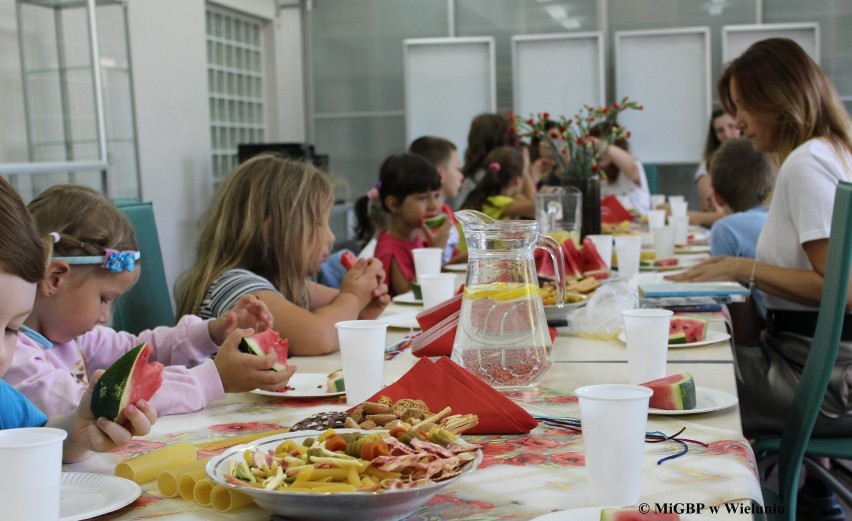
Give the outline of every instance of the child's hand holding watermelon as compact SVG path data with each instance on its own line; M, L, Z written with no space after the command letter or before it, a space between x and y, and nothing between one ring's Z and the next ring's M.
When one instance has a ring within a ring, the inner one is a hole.
M157 418L156 410L144 399L127 405L123 412L125 419L119 424L102 417L97 419L92 412L90 404L94 387L104 371L99 369L94 374L76 412L59 417L51 417L45 426L61 428L67 431L68 435L63 448L63 460L66 464L82 460L89 456L90 451L101 452L108 452L129 443L134 436L143 436L149 433Z
M251 329L260 332L273 328L273 318L266 304L254 295L244 295L228 312L208 323L208 330L212 341L217 345L221 345L225 340L236 328Z
M430 217L424 218L420 228L424 233L431 248L432 247L445 248L449 239L449 235L452 224L447 215L443 213Z
M240 352L239 347L240 342L243 338L252 336L254 331L250 329L235 329L222 344L214 359L214 363L219 373L225 392L245 392L258 388L270 391L276 391L285 388L290 379L297 369L295 365L288 365L280 370L272 370L278 362L278 356L273 352L263 355L251 354Z

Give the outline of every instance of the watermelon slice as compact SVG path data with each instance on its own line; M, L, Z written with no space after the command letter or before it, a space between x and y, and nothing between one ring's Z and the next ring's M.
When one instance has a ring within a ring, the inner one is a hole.
M609 277L609 270L604 260L601 256L591 238L586 237L583 241L581 250L582 266L584 276L596 278L602 280Z
M679 344L699 342L705 339L707 327L707 321L699 318L673 317L670 322L669 344Z
M330 393L345 392L345 385L343 372L342 368L329 374L327 378L327 392Z
M433 217L425 218L423 222L428 228L433 229L439 228L441 226L447 221L448 217L446 213L442 213Z
M283 371L287 367L288 345L288 340L285 338L282 339L275 330L270 329L249 337L244 337L239 344L239 349L241 352L263 356L267 354L272 350L277 354L277 360L271 369L275 371Z
M696 392L693 376L689 373L681 373L644 383L639 385L649 388L653 391L649 404L650 408L669 410L687 410L694 409L696 405Z
M679 515L675 513L668 513L646 512L641 511L637 508L603 508L600 514L600 521L679 521Z
M566 277L573 276L580 278L584 273L582 268L583 264L582 255L575 245L573 240L566 240L562 245L565 260L566 272Z
M349 251L345 251L340 257L340 262L343 267L348 271L354 266L358 259L353 253Z
M127 405L135 403L141 399L149 401L163 383L162 374L164 367L162 363L146 361L154 349L148 344L143 342L126 353L113 363L103 374L95 385L90 403L92 412L96 417L104 417L119 424L125 418L124 411Z

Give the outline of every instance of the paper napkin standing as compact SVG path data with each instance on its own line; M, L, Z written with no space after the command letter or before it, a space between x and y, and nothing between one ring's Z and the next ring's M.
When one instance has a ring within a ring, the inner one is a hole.
M433 413L450 406L453 414L476 414L480 422L464 434L525 434L539 424L532 416L508 398L446 357L441 357L435 362L424 357L396 382L377 393L367 400L375 402L382 396L388 396L394 401L404 398L423 400Z
M624 221L632 221L632 213L628 212L615 195L609 195L601 199L601 221L604 223L613 224L617 224Z

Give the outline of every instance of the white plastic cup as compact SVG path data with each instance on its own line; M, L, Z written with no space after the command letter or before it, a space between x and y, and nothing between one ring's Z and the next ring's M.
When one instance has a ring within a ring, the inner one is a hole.
M624 506L638 504L640 496L642 465L649 401L652 392L649 388L622 384L604 384L581 387L575 390L579 402L589 499L596 506Z
M683 216L669 216L669 223L674 229L674 244L680 246L684 246L688 245L688 236L689 218L687 214Z
M673 312L665 309L633 309L622 312L624 323L624 333L627 352L629 379L630 384L642 384L665 376L667 359L670 322Z
M384 351L386 339L387 322L375 320L350 320L336 323L339 341L344 376L346 400L348 406L354 406L363 402L382 389L382 384L384 357Z
M656 209L660 206L664 205L666 201L666 196L663 194L651 194L651 208L652 210Z
M647 213L648 227L652 241L654 237L653 232L654 229L665 225L666 214L666 210L652 210Z
M415 272L418 282L421 275L438 274L441 272L441 264L443 249L439 248L416 248L412 250L415 267Z
M672 201L670 204L671 211L671 215L680 217L688 215L687 213L688 203L687 201Z
M613 248L613 235L589 235L586 237L590 238L601 257L606 264L607 269L611 269L612 254Z
M671 226L661 226L653 229L655 255L657 259L663 259L670 258L674 255L675 237L675 229Z
M615 239L615 245L619 276L629 280L639 272L640 255L642 238L638 236L617 236Z
M424 308L430 308L453 297L455 291L456 275L452 273L441 273L437 274L421 275L418 279L421 289Z
M3 518L33 521L54 521L60 517L61 471L63 442L67 436L67 432L61 429L38 427L0 430L0 463L5 470L3 477L0 477L0 502L3 506Z
M669 204L675 203L677 202L681 202L685 201L685 197L682 195L669 195L668 198Z

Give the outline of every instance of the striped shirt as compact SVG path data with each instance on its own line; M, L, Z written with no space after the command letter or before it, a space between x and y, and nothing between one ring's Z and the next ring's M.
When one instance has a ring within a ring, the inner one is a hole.
M245 269L231 269L219 276L211 285L201 303L197 315L204 319L217 318L231 309L239 300L242 296L265 290L278 291L268 280Z

